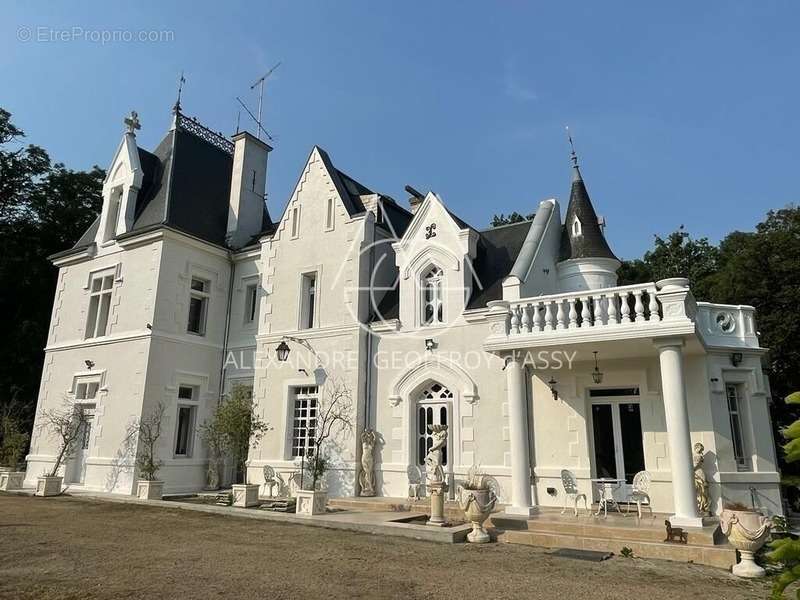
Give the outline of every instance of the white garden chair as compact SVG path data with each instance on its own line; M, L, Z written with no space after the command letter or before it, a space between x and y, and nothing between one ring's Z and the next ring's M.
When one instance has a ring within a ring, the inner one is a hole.
M409 499L420 500L420 489L422 485L422 473L420 469L417 465L410 465L407 469L407 473L409 490L408 495Z
M560 514L564 514L567 509L567 499L571 500L573 503L574 515L578 516L578 503L581 498L583 499L585 511L588 511L587 497L585 493L581 493L578 488L576 477L571 471L564 469L561 473L562 484L564 489L564 507Z
M276 497L274 490L277 486L277 496L281 495L285 486L285 483L282 477L269 465L265 465L263 469L264 483L265 492L269 489L269 497Z
M651 517L653 514L649 495L649 491L651 480L651 476L649 472L645 471L640 471L634 476L632 484L632 489L628 497L628 505L627 512L630 512L631 503L636 503L638 516L641 520L642 514L642 505L644 504L650 512Z

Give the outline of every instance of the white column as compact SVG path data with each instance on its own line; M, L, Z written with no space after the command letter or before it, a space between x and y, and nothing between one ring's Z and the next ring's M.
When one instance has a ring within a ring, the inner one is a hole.
M511 452L512 490L512 503L506 509L507 514L530 516L536 511L532 501L528 425L527 402L525 390L524 372L520 357L512 356L507 359L506 369L507 385L507 397L509 409L510 446Z
M671 525L683 527L702 527L702 519L698 515L694 485L690 430L683 367L682 347L684 343L682 339L674 338L657 341L661 372L662 390L670 452L672 476L672 483L675 513L670 519Z

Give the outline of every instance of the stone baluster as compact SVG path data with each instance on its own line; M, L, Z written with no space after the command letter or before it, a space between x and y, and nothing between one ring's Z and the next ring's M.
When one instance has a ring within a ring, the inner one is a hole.
M531 332L531 322L530 311L531 305L527 304L522 307L522 315L521 322L522 330L527 333Z
M564 307L565 300L560 300L557 305L556 324L556 329L560 330L565 329L565 316L566 318Z
M532 305L533 317L533 331L537 332L541 331L542 327L542 317L540 307L538 301Z
M630 315L629 296L629 292L624 292L620 294L621 312L621 319L622 323L630 323L631 321Z
M581 299L582 309L581 314L582 322L581 327L591 327L593 324L591 318L591 314L589 304L589 297L582 297Z
M545 330L550 331L554 329L554 317L553 312L552 301L547 301L545 304Z
M606 321L604 317L606 308L603 295L597 295L592 297L593 315L593 319L594 325L599 326L604 325Z
M650 313L649 320L654 322L658 322L662 319L659 314L659 306L656 298L656 294L654 289L647 291L649 300L648 308Z
M634 308L635 312L635 322L639 322L644 321L644 305L642 301L642 291L644 290L639 289L634 292L635 298L635 304Z
M578 314L576 308L576 298L572 297L573 298L569 298L569 328L575 328L579 325L577 320Z
M618 318L616 302L616 293L612 293L606 297L608 304L607 312L608 316L608 325L614 325L618 324Z
M516 334L520 333L520 306L512 307L511 316L511 330L512 334Z

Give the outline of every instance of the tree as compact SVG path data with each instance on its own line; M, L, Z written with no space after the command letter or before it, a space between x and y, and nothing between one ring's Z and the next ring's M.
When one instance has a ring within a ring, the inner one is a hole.
M261 419L256 410L256 406L249 388L236 384L229 396L223 399L216 408L211 420L202 427L204 437L212 431L217 436L224 451L232 456L236 470L237 483L246 483L246 464L250 448L256 448L264 434L271 429L268 423Z
M329 466L329 458L325 447L332 437L342 432L351 432L354 427L352 419L353 407L352 394L346 383L342 380L331 380L324 389L325 393L320 399L316 411L317 416L312 439L312 446L309 450L308 457L309 461L308 466L309 473L312 479L312 489L317 489L317 484L326 472Z
M56 460L52 466L44 475L50 477L57 476L61 466L74 456L79 439L84 433L87 422L85 413L80 406L76 406L74 402L67 398L61 407L41 409L39 420L40 426L44 432L56 440L57 444Z
M137 441L137 449L136 464L142 480L155 481L158 471L164 462L156 458L158 441L162 433L162 423L165 410L163 403L158 402L147 416L140 419L133 424L129 432L129 436Z
M0 286L5 291L0 296L0 311L5 317L0 325L0 334L4 342L0 348L0 408L7 404L19 405L19 416L24 430L30 430L35 412L44 354L55 286L56 270L46 257L52 254L69 248L84 232L96 217L102 203L101 195L104 171L97 167L87 172L69 170L62 164L51 165L47 152L36 145L23 146L24 132L13 123L9 112L0 108Z
M506 215L502 213L494 215L491 221L491 227L495 227L532 220L536 213L530 213L526 217L515 211L506 216Z
M18 407L12 404L5 407L0 407L0 466L6 466L16 469L22 461L28 446L30 436L23 428L23 424Z

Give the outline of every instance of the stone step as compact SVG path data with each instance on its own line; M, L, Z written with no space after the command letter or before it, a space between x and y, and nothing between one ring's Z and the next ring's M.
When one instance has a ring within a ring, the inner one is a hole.
M379 497L371 498L352 498L343 497L339 498L329 498L327 507L344 510L387 512L411 512L427 514L430 512L430 500L425 498L418 500ZM464 513L455 501L446 501L445 506L445 517L451 520L464 521Z
M689 544L674 544L637 540L627 540L616 537L612 539L590 536L547 533L534 531L508 530L498 535L498 541L515 544L522 544L552 548L567 548L611 552L619 556L623 547L631 548L635 557L659 559L700 564L727 569L736 563L736 550L729 545L708 546Z
M641 522L634 517L616 518L609 524L598 518L582 516L576 517L566 517L544 513L540 516L529 519L522 519L507 517L500 513L494 513L491 518L491 524L501 530L511 530L526 531L544 534L569 535L616 540L620 540L663 543L666 537L666 530L662 518L651 519L645 518ZM690 545L713 547L725 541L718 526L714 524L698 529L690 528L685 530L687 534L687 540Z

